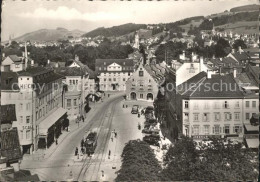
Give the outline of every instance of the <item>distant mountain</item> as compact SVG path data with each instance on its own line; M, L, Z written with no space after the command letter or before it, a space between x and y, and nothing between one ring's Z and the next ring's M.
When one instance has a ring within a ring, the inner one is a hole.
M248 5L237 7L230 9L230 12L235 12L250 11L259 11L260 5L254 4L252 5Z
M78 30L74 30L70 31L64 28L59 27L55 29L41 29L33 32L27 33L19 37L13 39L13 40L18 41L27 41L25 40L37 41L41 42L46 41L53 41L61 39L66 39L69 37L67 36L79 37L85 33L85 32Z
M137 31L137 30L146 28L146 25L144 24L139 24L127 23L129 24L118 25L120 26L115 26L108 28L101 27L87 33L81 36L86 37L93 37L100 36L111 37L116 36L114 37L120 36L131 33L132 32Z

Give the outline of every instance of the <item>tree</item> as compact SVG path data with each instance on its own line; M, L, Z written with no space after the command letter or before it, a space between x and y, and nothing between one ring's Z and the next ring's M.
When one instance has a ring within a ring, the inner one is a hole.
M211 20L207 19L206 19L199 25L199 29L202 30L212 30L213 28L213 22Z
M131 140L126 144L124 148L121 156L122 158L122 164L121 169L117 172L118 174L115 180L116 181L157 181L160 179L159 176L161 171L161 167L158 161L155 157L155 155L153 151L147 143L139 140Z
M175 181L180 180L191 180L224 181L243 181L256 180L258 175L256 171L258 162L257 158L258 154L253 152L248 149L244 149L242 143L234 142L225 139L219 138L209 138L207 142L202 142L197 145L192 139L187 137L182 137L174 146L170 148L165 156L164 160L164 164L166 167L162 172L162 179Z
M235 41L233 45L233 48L237 50L238 50L239 46L240 47L243 49L247 48L247 46L242 39L239 39L235 40Z
M215 44L215 49L216 57L224 57L228 54L225 50L226 48L230 48L229 42L226 40L222 38L220 38L217 42L216 46Z

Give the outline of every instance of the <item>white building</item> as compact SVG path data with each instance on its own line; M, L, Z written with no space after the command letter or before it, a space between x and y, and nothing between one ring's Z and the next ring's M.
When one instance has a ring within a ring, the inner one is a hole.
M181 113L179 113L182 123L182 134L201 140L210 136L234 138L240 141L243 141L243 126L244 122L250 119L253 113L257 113L259 101L256 97L251 97L245 96L245 93L239 87L232 74L224 75L212 75L209 73L202 72L178 86L178 91L180 99L178 103L182 106Z
M203 62L203 57L202 59L201 57L199 62L186 62L181 65L176 71L176 86L177 86L181 84L194 76L203 71L208 72L206 71L210 70L208 66Z
M57 74L50 70L40 67L29 68L25 71L15 72L1 72L1 104L15 104L17 121L13 122L13 127L17 127L19 136L20 144L22 147L24 153L31 153L39 148L45 148L50 146L59 136L64 125L63 125L66 119L66 110L62 108L62 99L63 101L62 92L63 89L62 84L62 76Z
M99 82L100 90L105 91L125 91L126 89L126 82L128 79L132 74L134 70L134 63L132 59L97 59L95 64L96 68L96 72L98 73Z

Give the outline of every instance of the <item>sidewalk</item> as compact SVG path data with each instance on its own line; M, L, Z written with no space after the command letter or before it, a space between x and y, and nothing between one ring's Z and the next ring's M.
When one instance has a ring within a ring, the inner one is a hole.
M63 141L72 133L76 131L80 128L86 125L90 120L88 119L93 117L91 116L95 113L94 111L99 108L100 105L109 101L111 99L103 99L103 103L102 101L96 102L90 102L90 104L91 110L87 113L85 113L85 118L84 122L80 121L78 125L78 123L76 123L76 119L70 120L69 129L71 131L67 132L66 130L63 130L61 135L59 136L58 141L58 145L55 144L55 141L49 148L45 149L39 149L32 154L24 154L23 158L24 162L26 160L36 160L40 161L50 157L56 150Z

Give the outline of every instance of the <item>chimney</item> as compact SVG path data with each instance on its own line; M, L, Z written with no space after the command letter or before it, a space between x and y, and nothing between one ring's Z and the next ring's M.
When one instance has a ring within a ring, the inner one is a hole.
M238 48L239 54L241 54L242 50L240 45Z
M222 68L223 67L219 66L219 74L221 75Z
M200 61L199 66L200 70L199 68L199 72L202 72L203 59L203 57L200 57Z
M50 64L50 60L48 58L47 63L48 64Z
M76 54L75 56L75 60L78 61L79 61L79 58Z
M5 53L2 53L2 58L5 58Z
M235 49L232 49L232 53L235 53Z
M234 68L233 73L234 78L236 78L237 72L236 68Z
M215 59L215 55L213 53L212 59Z
M211 79L211 73L208 69L207 74L207 79Z
M34 60L31 60L31 66L34 66Z

